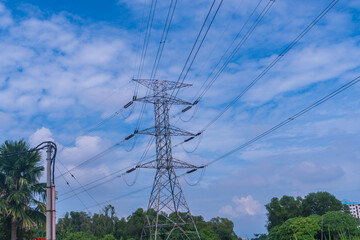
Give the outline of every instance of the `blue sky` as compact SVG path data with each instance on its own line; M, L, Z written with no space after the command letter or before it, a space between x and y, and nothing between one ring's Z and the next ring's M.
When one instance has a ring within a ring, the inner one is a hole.
M90 134L85 131L128 103L133 96L134 84L130 81L137 71L139 47L143 41L146 23L143 19L150 9L150 1L141 0L126 1L0 1L0 108L1 140L25 138L33 145L51 139L59 145L58 165L60 172L70 169L123 139L134 131L142 104L136 104L133 112L126 120L119 115ZM360 87L356 85L293 122L254 144L208 167L198 185L192 187L180 179L192 213L209 219L216 216L229 217L234 223L238 236L247 236L265 231L266 218L264 206L272 197L285 195L302 196L315 191L329 191L339 198L360 201L359 187L360 151L359 147ZM340 2L285 56L248 92L203 134L198 149L192 153L185 152L196 147L197 139L174 149L174 157L198 164L209 162L284 120L328 93L358 76L360 72L359 4L354 0ZM257 76L331 1L277 0L201 101L191 122L183 122L175 117L170 120L181 128L197 133ZM185 100L192 100L258 2L247 0L225 0L185 81L194 85L179 92L179 97ZM207 0L191 1L186 0L178 2L156 78L171 80L177 79L212 1ZM151 184L154 174L153 170L142 170L126 177L126 181L138 180L131 188L120 178L88 191L94 199L85 193L78 194L84 205L75 197L61 201L72 194L64 195L69 189L62 177L57 179L57 188L59 192L58 217L71 210L83 210L104 201L135 191ZM110 179L109 174L133 164L139 160L150 137L139 136L131 153L122 146L72 172L83 186L97 178ZM142 78L149 78L170 1L158 1ZM119 216L126 216L140 207L146 208L150 190L145 190L113 202ZM149 104L146 108L140 129L153 125L153 109ZM66 174L66 179L74 189L80 187L79 183ZM196 182L201 172L188 176L190 182ZM182 116L185 121L192 116L192 110ZM102 207L92 207L91 213L100 211ZM145 88L140 88L138 96L145 95ZM185 139L173 137L174 144ZM269 1L263 0L259 9L263 8ZM153 155L155 150L153 145L147 156ZM181 108L173 107L172 115Z

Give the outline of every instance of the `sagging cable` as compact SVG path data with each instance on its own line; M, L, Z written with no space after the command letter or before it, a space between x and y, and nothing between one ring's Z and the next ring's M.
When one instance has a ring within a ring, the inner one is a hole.
M193 187L199 184L203 178L203 177L205 173L205 168L202 168L202 170L198 180L194 183L190 183L188 179L187 180L186 176L184 176L184 178L185 182L190 186L194 186ZM201 168L201 167L197 169L193 169L185 173L184 175L186 175L189 173L191 173L196 171Z
M125 172L127 173L122 174L122 178L127 186L131 187L131 186L135 185L136 182L138 178L139 173L139 169L135 167L135 168L130 169L127 171ZM126 180L126 174L127 174L136 170L135 176L134 180L130 183Z
M200 132L194 135L194 136L190 138L185 140L183 143L185 143L193 139L194 138L198 138L196 137L200 136L198 139L198 140L194 148L192 149L194 150L190 150L186 149L184 144L181 144L181 146L186 153L192 153L196 151L200 145L201 142L203 137L202 132Z

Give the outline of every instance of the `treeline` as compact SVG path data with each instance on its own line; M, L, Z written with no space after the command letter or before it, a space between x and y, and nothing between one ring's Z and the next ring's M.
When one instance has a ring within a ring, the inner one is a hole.
M137 209L136 211L126 218L118 218L115 214L115 210L113 206L109 205L104 209L103 213L91 215L84 212L74 212L66 213L64 217L59 219L56 227L57 229L57 239L60 240L129 240L135 240L140 239L142 230L146 217L146 212L141 208ZM206 240L235 240L239 239L233 230L234 226L233 222L228 219L219 217L213 218L209 221L205 221L202 216L193 216L194 220L198 229L201 239ZM155 212L151 212L148 214L155 214Z
M345 240L350 239L360 239L359 223L357 219L350 215L348 206L344 206L336 197L327 192L318 192L309 194L303 198L299 197L295 198L291 196L284 196L280 199L273 197L270 203L266 205L268 221L267 226L269 232L268 236L263 235L261 239L280 240L293 240L322 239L326 240L339 239Z

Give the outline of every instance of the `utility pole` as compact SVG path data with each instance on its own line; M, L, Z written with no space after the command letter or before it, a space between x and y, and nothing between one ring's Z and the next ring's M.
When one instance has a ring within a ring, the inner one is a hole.
M49 240L56 240L56 225L55 198L55 187L52 174L52 167L54 163L51 156L52 154L52 144L48 141L47 146L47 177L46 206L46 239Z
M147 218L142 231L141 239L171 239L188 239L201 239L181 188L175 169L198 169L198 167L180 160L174 159L172 155L171 136L189 136L193 138L195 134L180 129L170 125L169 116L169 104L182 105L190 105L192 104L169 95L167 91L192 85L181 83L170 81L150 79L135 79L133 80L153 91L149 96L136 99L138 101L154 104L155 120L155 126L139 131L136 130L135 134L153 135L156 139L156 159L140 165L135 168L145 168L156 169L156 172L147 211Z

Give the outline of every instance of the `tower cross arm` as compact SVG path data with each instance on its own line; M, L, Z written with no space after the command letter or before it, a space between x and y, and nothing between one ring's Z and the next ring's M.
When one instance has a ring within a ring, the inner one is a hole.
M135 101L150 103L155 104L159 102L166 102L177 105L192 105L192 103L185 101L175 97L171 97L167 95L163 96L148 96L140 98L135 99Z
M151 79L134 79L132 80L148 88L156 91L157 90L166 91L184 87L192 86L192 84L181 83L177 81L178 82L165 80Z
M173 136L195 136L197 135L190 132L183 130L174 126L170 126L169 129L170 134ZM165 134L160 131L160 133L156 127L155 127L151 127L143 130L139 130L136 134L151 135L155 136Z
M184 161L173 158L170 162L170 163L167 167L173 168L176 169L196 169L203 168L203 166L198 166L188 163ZM144 168L151 169L166 168L166 166L159 166L156 160L152 160L150 161L136 166L136 168Z

